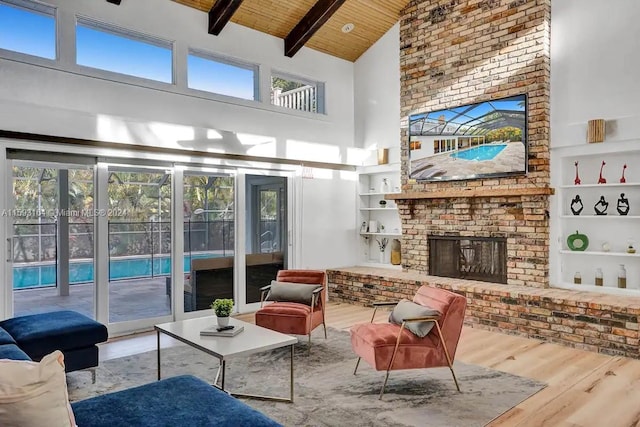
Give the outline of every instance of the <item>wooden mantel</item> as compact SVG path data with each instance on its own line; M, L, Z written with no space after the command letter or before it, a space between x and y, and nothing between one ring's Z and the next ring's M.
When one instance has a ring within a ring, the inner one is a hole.
M556 191L551 187L537 187L515 188L494 188L472 187L474 188L456 189L458 188L442 189L425 192L406 192L395 194L389 194L385 195L385 199L390 200L405 200L428 199L453 198L459 198L498 197L524 196L547 195L553 195Z

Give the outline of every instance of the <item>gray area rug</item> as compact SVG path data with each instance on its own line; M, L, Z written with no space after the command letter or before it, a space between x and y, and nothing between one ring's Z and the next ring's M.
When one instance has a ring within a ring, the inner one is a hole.
M246 399L247 403L286 426L426 426L459 427L482 426L543 388L544 384L532 380L477 366L456 362L454 366L462 391L458 393L448 368L440 368L391 372L383 400L378 401L378 395L385 373L375 371L362 361L357 376L352 375L356 359L351 349L348 332L328 329L328 340L323 340L321 332L316 331L310 353L304 339L295 347L295 403L289 404ZM72 372L67 377L70 399L74 401L155 381L157 373L156 352L152 351L127 357L105 361L98 367L96 384L91 384L91 375L86 372ZM289 384L289 349L285 348L231 360L227 365L226 388L232 391L249 393L288 396ZM218 367L218 360L190 347L183 345L162 350L162 378L184 374L192 374L212 383Z

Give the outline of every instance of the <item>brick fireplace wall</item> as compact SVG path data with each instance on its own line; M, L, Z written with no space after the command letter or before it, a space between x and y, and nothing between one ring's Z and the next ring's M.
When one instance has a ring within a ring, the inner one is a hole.
M550 68L549 48L550 0L413 0L405 9L401 19L400 40L402 143L402 192L426 192L475 187L481 189L520 189L546 187L550 186L549 149ZM407 130L408 116L414 113L431 111L524 93L528 94L528 172L526 176L478 180L431 183L417 182L408 179L409 140ZM402 261L404 269L409 272L428 273L428 235L452 235L486 237L505 237L507 241L507 284L548 288L549 248L548 196L522 195L505 197L467 197L407 200L398 200L403 232Z

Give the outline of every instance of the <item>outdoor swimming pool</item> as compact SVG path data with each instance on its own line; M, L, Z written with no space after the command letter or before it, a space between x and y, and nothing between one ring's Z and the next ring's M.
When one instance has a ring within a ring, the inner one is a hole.
M111 259L109 263L109 280L118 280L169 275L171 271L170 256L156 256L152 259L148 257L129 257L122 259ZM22 265L13 267L13 289L55 286L56 282L56 266L52 264L39 264L37 265ZM70 261L69 272L70 284L94 282L93 260ZM184 273L190 273L191 259L212 258L223 256L223 254L203 253L184 256Z
M491 160L497 156L500 152L506 148L506 144L500 144L498 145L483 145L472 148L467 150L457 152L451 154L451 157L465 160L478 161L482 161Z

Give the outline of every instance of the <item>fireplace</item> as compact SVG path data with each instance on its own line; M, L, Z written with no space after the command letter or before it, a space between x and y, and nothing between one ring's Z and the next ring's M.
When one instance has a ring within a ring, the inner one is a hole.
M498 283L507 283L507 259L506 238L480 237L430 236L428 240L429 252L429 275L469 279Z

